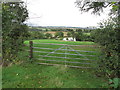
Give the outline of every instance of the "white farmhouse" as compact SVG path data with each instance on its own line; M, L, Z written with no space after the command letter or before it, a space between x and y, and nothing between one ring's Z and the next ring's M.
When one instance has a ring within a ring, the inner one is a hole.
M76 38L71 37L67 37L62 39L65 41L76 41Z

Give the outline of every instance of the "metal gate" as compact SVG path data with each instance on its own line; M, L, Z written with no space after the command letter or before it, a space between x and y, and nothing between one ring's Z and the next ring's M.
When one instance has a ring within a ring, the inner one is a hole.
M93 62L95 62L96 53L95 51L91 51L81 50L82 48L89 47L89 44L88 46L82 45L71 45L63 44L47 43L34 43L32 49L33 55L36 60L38 64L51 65L63 65L69 67L84 68L92 68Z

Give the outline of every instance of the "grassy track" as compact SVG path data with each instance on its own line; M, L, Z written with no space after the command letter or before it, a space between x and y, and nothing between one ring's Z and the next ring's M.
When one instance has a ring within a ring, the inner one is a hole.
M53 66L40 65L36 64L37 60L36 57L39 55L43 55L40 53L35 53L34 56L33 63L30 63L28 57L28 52L26 51L22 51L24 52L19 52L19 59L20 57L22 61L19 63L15 65L12 65L8 67L4 67L3 70L3 80L2 85L3 83L3 88L40 88L105 88L106 80L104 77L97 77L94 72L96 70L94 69L81 69L65 67L63 63L63 65ZM91 42L69 42L53 40L33 40L34 42L47 43L66 44L73 45L96 45L95 43ZM94 47L71 47L77 50L85 50L94 51L98 51L100 50ZM49 48L59 48L59 46L47 45L48 46L40 45L42 46L37 45L35 46L38 47L43 47L43 46ZM28 44L28 41L26 41L25 44ZM100 52L96 53L95 54L96 55L100 54L98 53ZM91 53L86 53L84 53L88 55ZM76 58L76 56L71 56L72 57ZM25 49L28 49L28 47L25 47ZM61 53L65 51L60 51ZM49 49L48 52L50 52ZM49 59L51 58L46 58ZM55 59L58 60L60 59ZM43 49L42 51L44 51ZM82 54L84 54L83 52ZM95 56L94 58L96 58ZM93 59L92 57L91 59ZM71 59L70 61L72 61ZM92 53L93 54L95 53Z

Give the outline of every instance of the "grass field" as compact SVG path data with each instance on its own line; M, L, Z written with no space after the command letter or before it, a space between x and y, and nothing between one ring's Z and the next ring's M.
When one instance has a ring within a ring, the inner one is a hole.
M3 70L3 83L2 81L3 88L42 88L103 88L107 87L106 82L107 82L105 78L103 77L97 77L95 74L95 70L98 68L82 69L84 68L77 69L79 68L73 68L65 67L64 64L66 63L58 63L64 65L51 66L43 65L39 65L37 64L38 62L37 58L42 58L37 56L40 55L44 55L44 53L34 53L34 57L31 64L28 58L28 54L30 54L26 51L22 51L24 52L19 52L19 59L20 57L22 61L18 62L18 64L9 66L10 67L4 67ZM92 42L70 42L54 40L33 40L33 43L53 43L58 44L77 45L86 45L95 46L96 44ZM94 54L97 56L88 59L93 59L97 60L97 58L99 54L99 49L96 47L89 47L83 46L81 47L71 47L75 50L83 50L96 51L96 53L92 53L91 54L94 55ZM55 49L61 47L57 45L56 46L52 45L46 45L46 46L41 44L41 45L34 44L35 47L53 48ZM90 55L90 54L91 53L81 52L81 54L85 54ZM96 63L95 62L91 62L94 68L95 65L96 67ZM76 58L76 56L66 56L72 58ZM45 52L43 51L45 50L36 49L36 50ZM28 45L28 42L30 41L26 41L25 44ZM77 58L83 58L85 57L81 57L77 56ZM57 55L58 57L58 54L53 54L52 56ZM65 51L60 51L58 52L62 53ZM51 58L43 58L48 60ZM28 49L27 45L25 48L26 49ZM47 50L47 52L52 52L48 50ZM56 59L54 60L58 60L60 59ZM73 60L69 60L67 61L71 61ZM50 63L52 62L48 62L46 63ZM71 53L73 52L68 52ZM82 62L84 61L79 61ZM60 55L59 57L61 57ZM62 60L64 60L63 58ZM54 63L53 61L52 63Z
M97 45L93 42L83 41L84 42L80 41L82 42L76 41L77 42L69 41L70 42L66 41L60 40L46 39L42 39L38 40L32 40L33 42L38 43L49 43L62 44L75 45ZM23 43L28 44L29 44L29 40L28 40Z
M94 63L98 60L97 59L99 53L98 50L95 46L95 43L91 42L72 42L74 41L68 42L64 41L52 40L33 40L33 46L37 48L35 48L32 50L36 52L32 53L34 54L34 59L39 62L44 63L58 64L67 65L82 66L83 68L83 66L87 67L91 67L97 65ZM79 46L69 46L59 45L59 44L76 45L81 45ZM58 45L42 44L43 43L53 43ZM93 52L81 52L83 51L95 51ZM27 44L28 44L28 41L24 42ZM43 61L38 61L38 59L41 60ZM60 50L56 50L58 49L60 48ZM41 57L44 56L46 57ZM88 59L90 60L85 60ZM37 45L36 43L37 41ZM43 49L44 48L46 49ZM42 56L39 56L40 55ZM45 56L46 55L48 56Z

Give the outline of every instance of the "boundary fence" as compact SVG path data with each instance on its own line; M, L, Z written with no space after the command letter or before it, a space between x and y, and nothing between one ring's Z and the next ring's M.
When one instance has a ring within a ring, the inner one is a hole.
M93 53L97 53L94 51L90 51L80 50L76 50L71 47L77 47L75 46L82 47L82 45L72 45L62 44L46 43L36 43L32 44L34 43L31 41L29 42L30 46L29 44L30 49L29 52L29 57L31 60L34 56L33 57L34 53L38 53L36 52L41 53L45 55L39 55L41 54L37 55L41 58L37 58L37 60L42 61L46 61L46 63L39 63L37 64L50 65L64 65L68 67L84 68L90 68L92 67L85 66L81 66L82 64L87 65L92 64L89 62L79 62L82 61L93 61L91 62L95 61L95 60L87 58L88 57L94 57L97 55L85 55L80 53L80 52ZM47 45L49 45L60 46L60 47L56 49L52 48L44 47L40 47L39 45L44 45L42 46ZM72 58L67 56L67 55L72 56L70 55L75 56L76 56L76 58ZM79 64L78 66L72 65L68 65L69 63L74 64ZM75 53L76 54L67 53L70 51ZM77 58L77 56L80 56L85 58ZM55 51L64 51L64 53L58 52ZM73 61L68 61L68 59L71 59L75 61ZM42 51L45 50L51 50L50 52L46 51ZM57 55L64 55L64 57L58 56ZM61 62L65 64L56 64L58 63ZM50 55L53 54L58 54L55 56ZM53 58L51 59L43 59L45 58ZM63 60L56 60L58 59L65 59ZM50 62L55 62L53 63L48 63ZM32 46L34 45L38 45L37 46ZM33 50L36 49L38 50ZM92 45L91 47L93 47ZM76 61L74 60L78 60Z

